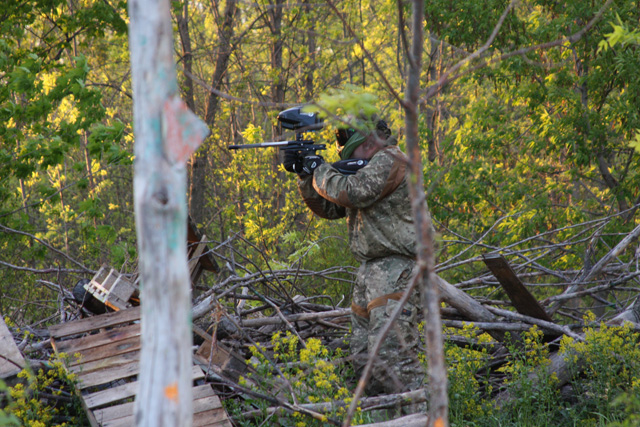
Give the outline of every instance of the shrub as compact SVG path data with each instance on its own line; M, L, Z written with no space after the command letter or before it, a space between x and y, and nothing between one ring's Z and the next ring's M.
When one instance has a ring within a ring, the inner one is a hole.
M339 405L325 415L329 417L339 417L344 415L351 400L347 378L351 376L346 367L340 367L335 361L343 356L339 348L335 353L330 351L316 338L307 339L303 347L299 341L298 337L288 332L283 336L281 332L276 332L272 337L270 350L258 344L251 347L252 356L250 364L254 370L245 377L241 377L239 381L240 385L262 394L276 397L284 402L301 404L339 401L344 402L344 406ZM261 421L247 419L241 413L259 407L263 412L259 419L264 420L271 415L266 412L267 405L264 400L257 398L249 398L240 403L228 400L226 402L227 409L240 425L259 425ZM326 420L310 418L298 412L288 413L276 412L269 421L269 425L280 425L300 427L323 426ZM359 409L352 424L361 424L366 418Z
M55 426L59 427L88 425L82 406L74 391L75 375L67 372L64 366L66 355L51 355L48 369L40 369L35 373L29 368L23 369L17 376L24 381L10 388L3 384L0 390L6 400L4 408L0 409L0 425L17 426L42 427Z

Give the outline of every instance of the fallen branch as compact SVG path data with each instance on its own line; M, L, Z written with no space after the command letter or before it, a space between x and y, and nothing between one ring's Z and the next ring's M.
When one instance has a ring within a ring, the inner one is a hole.
M566 335L578 341L584 341L583 337L573 332L566 327L558 325L554 323L506 310L493 307L487 307L490 311L496 314L507 318L516 320L538 326L543 329L555 332L561 335Z
M407 392L380 396L364 397L359 400L361 410L365 412L373 410L391 408L425 402L427 401L426 391L424 388ZM301 407L319 413L324 414L333 412L348 405L344 400L339 401L303 404L298 405ZM242 413L242 418L247 419L253 419L260 416L287 412L281 407L270 407L264 410L253 410Z
M377 423L362 425L359 427L423 427L427 425L428 421L428 416L425 414L414 414L388 421Z
M569 294L578 291L583 284L595 276L601 273L605 266L622 252L629 244L638 239L640 235L640 225L633 230L610 251L603 257L589 270L580 275L562 294ZM550 316L563 306L563 301L559 301L547 310Z
M284 316L284 320L280 317L269 317L243 320L240 326L247 327L258 327L268 325L282 324L285 320L289 322L306 321L311 321L329 318L348 316L352 313L350 308L344 308L335 310L322 312L310 313L304 313Z

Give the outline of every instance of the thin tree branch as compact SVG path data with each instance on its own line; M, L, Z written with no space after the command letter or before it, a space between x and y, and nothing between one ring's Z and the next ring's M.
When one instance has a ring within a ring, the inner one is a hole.
M591 29L602 16L613 0L607 0L603 6L587 25L577 32L567 37L563 37L553 41L521 48L514 51L503 54L451 76L452 72L457 70L469 62L472 55L474 60L485 56L486 48L481 56L473 54L462 60L448 71L443 74L438 82L425 89L425 95L422 102L426 102L426 100L438 93L443 87L464 75L474 72L491 64L496 63L515 56L523 55L530 52L538 50L542 50L563 45L568 42L574 43L583 37L586 32Z

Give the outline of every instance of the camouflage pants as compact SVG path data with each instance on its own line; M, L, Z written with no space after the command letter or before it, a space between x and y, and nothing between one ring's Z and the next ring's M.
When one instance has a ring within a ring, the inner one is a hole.
M358 272L352 300L352 324L351 353L354 358L354 365L357 375L361 374L369 354L377 339L378 333L387 322L398 304L397 300L413 277L412 272L415 263L412 259L400 256L391 256L363 262ZM425 371L418 359L419 332L417 327L419 320L419 295L416 289L391 329L379 350L371 377L365 390L368 395L375 395L385 393L396 393L420 388L425 378Z

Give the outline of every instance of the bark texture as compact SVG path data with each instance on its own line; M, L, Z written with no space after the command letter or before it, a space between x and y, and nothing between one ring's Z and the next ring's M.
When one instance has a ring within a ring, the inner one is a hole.
M187 248L186 161L199 145L208 131L179 98L173 54L173 41L169 1L131 0L129 4L130 26L130 48L134 97L135 164L134 187L135 210L139 257L142 315L142 346L140 360L139 389L135 402L136 426L191 426L193 414L191 370L192 358L190 279L187 264Z

